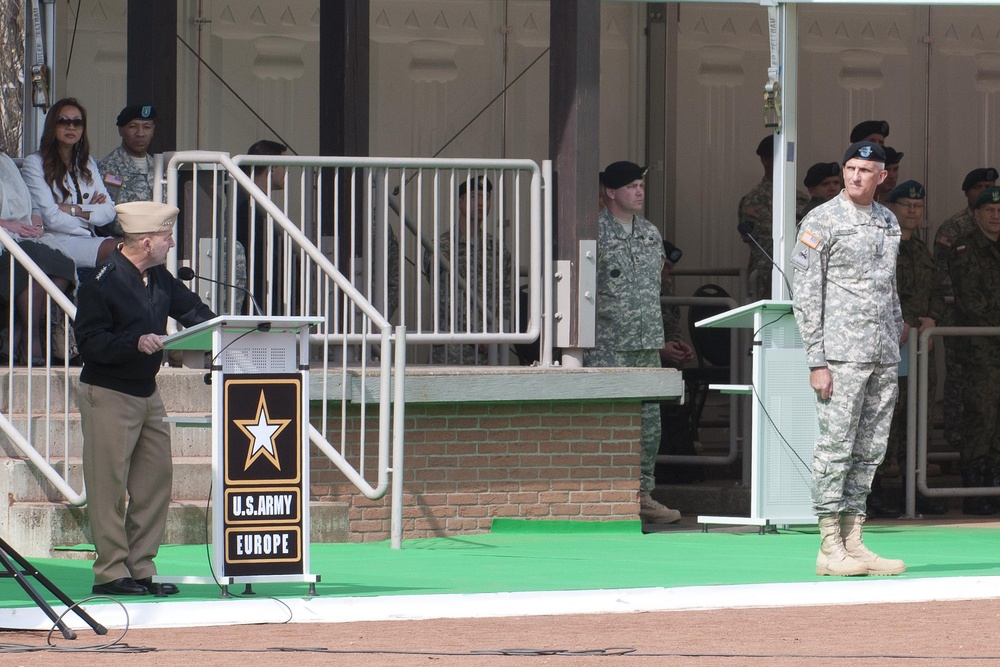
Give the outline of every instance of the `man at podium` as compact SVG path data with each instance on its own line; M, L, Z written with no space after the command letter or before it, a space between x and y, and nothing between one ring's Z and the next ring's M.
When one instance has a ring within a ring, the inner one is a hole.
M115 206L125 238L104 264L80 287L78 311L74 326L83 363L80 379L79 402L84 443L83 452L84 478L88 495L88 517L97 554L94 566L94 593L112 595L176 594L175 584L153 584L156 555L165 530L171 491L172 467L169 430L163 420L166 413L155 382L161 363L168 315L188 327L215 317L211 310L163 266L173 242L173 228L179 211L176 207L154 202L133 202Z
M814 209L804 219L790 261L795 270L793 309L803 342L810 373L810 386L815 390L819 435L814 451L812 478L813 510L818 517L822 541L815 572L820 575L892 575L906 571L902 560L882 558L868 550L862 542L862 526L874 474L885 454L893 410L898 391L897 377L903 321L896 285L896 264L901 232L894 214L873 200L878 184L886 179L885 153L879 145L866 140L851 144L844 157L844 190L838 196Z

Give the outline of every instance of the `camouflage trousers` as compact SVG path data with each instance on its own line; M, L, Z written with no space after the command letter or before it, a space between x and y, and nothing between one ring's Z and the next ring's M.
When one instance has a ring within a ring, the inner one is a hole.
M963 427L965 374L961 358L961 339L954 337L944 337L946 373L943 388L943 421L944 435L947 442L956 452L961 449Z
M959 449L960 457L960 465L964 468L980 468L984 463L991 467L1000 465L1000 402L997 398L996 390L1000 383L1000 366L995 363L981 363L977 364L964 364L965 372L962 384L964 391L964 419L962 425L962 441Z
M661 438L661 421L659 403L643 402L641 409L642 424L641 431L640 492L651 492L655 487L655 466ZM658 350L614 351L614 350L588 349L584 355L584 367L646 367L661 368Z
M833 395L829 400L816 399L819 433L813 457L812 486L813 511L820 517L841 514L865 514L867 498L875 471L885 454L892 416L898 390L897 364L886 364L830 361L828 365L833 379Z

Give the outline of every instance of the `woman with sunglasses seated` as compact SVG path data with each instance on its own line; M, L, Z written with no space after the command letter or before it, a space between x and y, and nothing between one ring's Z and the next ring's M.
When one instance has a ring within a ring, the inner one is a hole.
M93 268L109 256L118 243L119 239L96 237L94 228L110 224L115 218L114 203L103 184L96 161L91 155L86 129L86 111L78 101L68 97L55 103L47 113L39 151L26 157L22 166L22 176L31 194L33 206L41 215L45 231L53 235L60 243L64 252L74 260L78 268Z

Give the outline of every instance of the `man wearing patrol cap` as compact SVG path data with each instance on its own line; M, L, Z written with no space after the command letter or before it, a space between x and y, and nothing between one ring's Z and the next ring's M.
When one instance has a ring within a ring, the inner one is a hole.
M866 141L874 143L884 147L885 140L889 135L889 123L884 120L867 120L859 123L853 128L850 134L850 141L855 142Z
M122 141L120 145L98 162L105 186L117 204L138 201L151 201L154 172L153 160L148 151L155 129L156 109L150 105L130 105L122 109L117 118L116 123ZM116 220L105 231L119 237L122 233L120 221Z
M166 415L155 381L162 361L167 318L171 316L187 327L215 317L213 312L182 283L173 277L163 265L173 242L173 228L179 209L155 202L134 202L115 206L124 231L124 241L79 289L77 316L74 325L83 365L80 376L79 402L83 435L83 468L88 497L87 512L97 556L94 566L94 593L113 595L141 595L158 590L167 594L176 592L177 586L152 584L151 577L157 572L153 561L163 536L170 499L172 467L169 430L162 420Z
M963 392L964 414L961 429L960 463L963 487L1000 486L1000 405L996 397L996 388L1000 383L1000 338L993 336L973 336L964 340L958 351L964 372ZM996 251L1000 238L1000 187L994 186L981 191L972 205L976 228L958 239L949 253L949 269L955 296L955 324L959 326L1000 327L1000 254ZM984 515L996 512L995 498L969 497L964 499L963 510L966 514Z
M895 276L900 230L894 215L874 199L876 188L885 178L885 153L877 143L865 141L852 144L844 155L844 192L806 215L790 259L794 269L793 310L804 345L811 387L815 390L819 435L815 446L812 469L813 512L819 517L821 544L815 569L818 575L891 575L906 571L903 561L883 558L865 548L861 532L874 473L884 456L897 389L897 371L903 323Z
M937 266L941 292L946 301L938 326L954 326L955 318L954 307L949 301L953 296L953 288L948 267L948 257L957 240L976 229L976 225L972 211L978 195L984 190L996 184L999 174L993 166L972 169L961 182L967 205L943 222L935 234L933 256ZM943 407L944 437L953 451L958 451L962 446L961 432L963 427L963 385L965 381L965 373L960 361L961 340L956 337L944 337L944 344L946 373L943 388Z
M660 306L661 270L666 258L660 233L653 224L641 216L644 206L644 179L647 169L629 161L620 161L609 164L600 175L606 202L598 217L596 329L596 345L584 353L584 365L592 367L660 367L659 352L665 341ZM680 513L659 503L651 495L655 487L655 464L660 445L661 427L659 406L655 403L642 403L639 515L646 523L674 523L681 519Z

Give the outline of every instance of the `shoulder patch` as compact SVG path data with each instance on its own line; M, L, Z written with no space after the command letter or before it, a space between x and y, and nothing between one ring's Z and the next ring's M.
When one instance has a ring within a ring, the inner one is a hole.
M803 244L814 250L818 249L818 248L821 243L821 239L807 231L803 231L800 237L799 241Z
M967 248L966 245L962 244L964 245L957 246L954 251L956 255L959 255L964 254Z
M952 243L950 239L945 234L941 234L936 238L935 243L942 245L946 247L951 247Z
M106 186L115 187L121 187L123 183L123 178L114 174L109 173L104 176L104 182Z
M804 244L800 243L796 245L796 246L791 255L789 260L792 265L804 271L809 269L810 261L810 257L808 248Z

